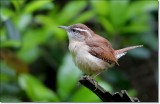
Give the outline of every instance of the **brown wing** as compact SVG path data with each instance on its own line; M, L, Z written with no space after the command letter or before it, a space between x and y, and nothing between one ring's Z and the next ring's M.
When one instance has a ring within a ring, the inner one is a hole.
M94 56L99 58L109 63L113 63L113 62L117 64L118 65L117 59L116 58L114 54L114 50L111 45L110 42L105 39L104 38L97 35L93 36L92 38L88 39L87 39L86 43L89 47L90 45L90 54L94 55Z

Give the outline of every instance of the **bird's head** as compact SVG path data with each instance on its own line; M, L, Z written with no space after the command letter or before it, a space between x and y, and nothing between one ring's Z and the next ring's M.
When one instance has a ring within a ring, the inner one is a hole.
M81 41L81 42L85 41L85 39L92 37L92 36L94 33L92 30L85 25L83 24L73 24L75 25L65 26L60 26L58 27L63 29L67 32L69 39L69 41L73 41L71 40L77 41Z

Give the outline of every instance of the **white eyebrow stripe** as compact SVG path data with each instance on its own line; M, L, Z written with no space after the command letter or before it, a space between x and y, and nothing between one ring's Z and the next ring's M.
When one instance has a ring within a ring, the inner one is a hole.
M87 32L91 38L91 36L92 36L89 31L79 28L73 28L80 31L81 31Z

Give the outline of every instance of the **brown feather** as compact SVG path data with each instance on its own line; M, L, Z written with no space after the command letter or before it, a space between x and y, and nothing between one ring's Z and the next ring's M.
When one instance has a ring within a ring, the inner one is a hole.
M78 23L80 24L71 25L70 28L78 28L88 30L91 34L95 34L94 33L91 29L86 26L87 25L82 24Z
M93 37L91 38L86 39L86 43L90 48L90 49L89 53L95 56L96 57L97 57L109 63L116 63L118 65L117 59L116 58L114 54L114 50L111 45L109 41L106 40L106 39L95 34L96 35L91 36Z

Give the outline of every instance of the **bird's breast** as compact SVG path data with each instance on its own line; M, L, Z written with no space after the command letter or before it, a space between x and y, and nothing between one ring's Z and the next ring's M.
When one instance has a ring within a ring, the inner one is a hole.
M74 42L70 44L69 45L69 49L72 55L73 60L77 67L78 66L84 73L89 74L94 74L98 73L102 71L106 68L110 66L108 63L94 56L89 53L89 45L88 47L85 43L81 42Z

